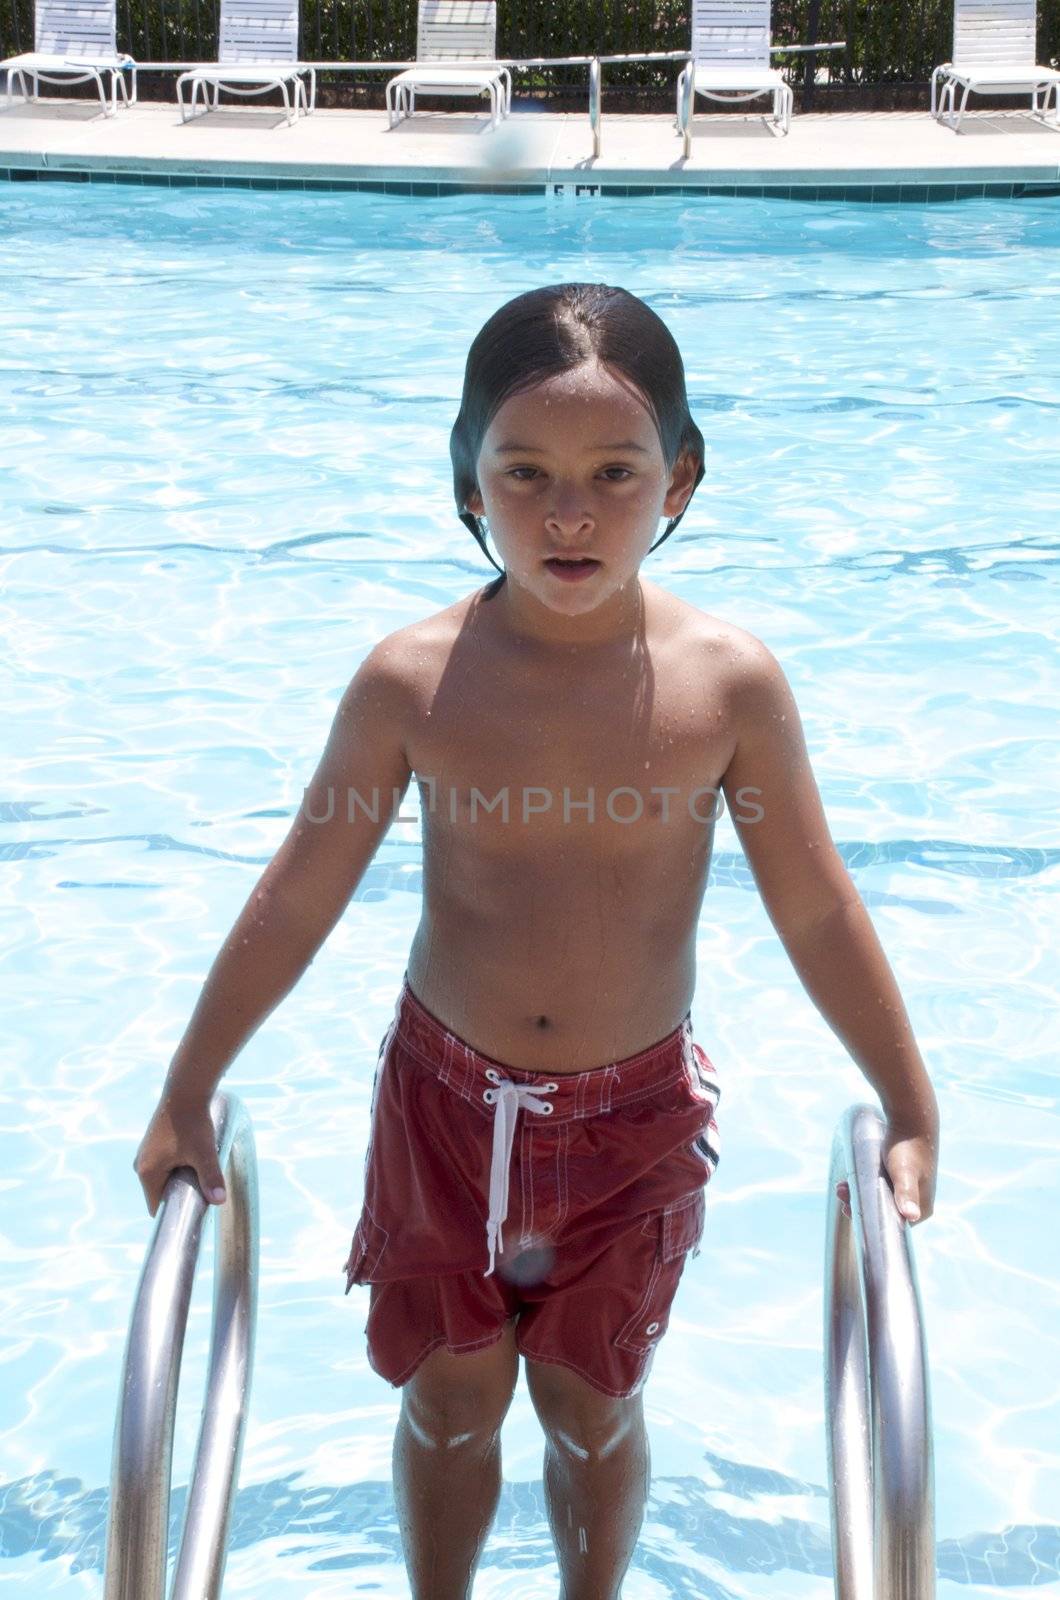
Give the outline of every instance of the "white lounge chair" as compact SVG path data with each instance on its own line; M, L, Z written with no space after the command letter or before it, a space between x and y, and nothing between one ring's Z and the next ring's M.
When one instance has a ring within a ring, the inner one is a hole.
M492 126L509 113L511 100L511 75L508 68L488 64L496 61L496 0L418 0L417 65L402 72L386 83L386 99L390 127L414 113L416 91L439 95L474 96L489 94Z
M240 96L251 96L278 89L282 94L288 125L293 123L300 107L306 116L316 107L316 68L300 63L298 56L299 0L221 0L218 63L196 64L177 78L177 94L184 123L194 114L201 88L204 112L210 109L209 90L213 88L212 109L217 109L221 90ZM184 87L190 86L190 102L185 102ZM305 76L309 77L310 88L307 102Z
M958 133L970 92L990 94L1032 93L1032 115L1060 127L1060 71L1036 63L1036 0L955 0L953 60L936 67L931 77L931 113ZM1052 120L1045 116L1050 92L1055 96ZM954 112L956 88L964 88L959 108Z
M38 0L35 9L35 50L0 61L0 69L7 69L6 104L11 107L14 82L18 80L24 102L39 98L38 80L53 84L95 82L105 116L115 114L119 93L126 107L131 103L125 72L132 69L132 102L136 97L135 63L132 57L116 51L116 0ZM111 78L109 104L103 81L106 74ZM27 77L33 86L27 91Z
M771 94L773 101L772 123L788 133L794 95L780 72L770 66L771 0L693 0L692 59L680 73L677 88L677 123L684 140L684 155L689 156L696 93L720 102L738 102Z

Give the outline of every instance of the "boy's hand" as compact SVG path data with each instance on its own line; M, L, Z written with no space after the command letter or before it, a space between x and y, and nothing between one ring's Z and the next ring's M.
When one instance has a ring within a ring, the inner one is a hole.
M893 1187L895 1203L901 1217L913 1225L932 1216L937 1178L937 1132L915 1128L905 1128L888 1119L883 1154L884 1166ZM849 1185L844 1181L837 1185L837 1194L845 1214L851 1217Z
M224 1182L218 1159L214 1128L207 1106L203 1104L177 1104L163 1098L156 1109L145 1133L133 1163L143 1189L149 1213L153 1217L159 1208L165 1186L173 1170L185 1166L195 1171L203 1198L209 1203L222 1204L225 1198Z

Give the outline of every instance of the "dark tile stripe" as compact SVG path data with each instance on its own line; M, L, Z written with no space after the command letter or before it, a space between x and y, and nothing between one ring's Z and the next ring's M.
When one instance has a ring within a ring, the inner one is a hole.
M604 197L632 198L665 195L685 197L758 197L790 200L900 204L949 202L972 198L1035 198L1060 196L1060 181L945 182L924 184L791 184L689 183L656 185L602 182L595 187L574 176L552 182L577 186L582 198L592 198L592 190ZM75 169L0 167L0 181L92 182L164 187L187 187L277 191L324 192L364 191L391 195L440 197L452 194L546 195L548 188L541 183L465 183L427 180L329 179L307 177L179 174L150 170L138 172Z

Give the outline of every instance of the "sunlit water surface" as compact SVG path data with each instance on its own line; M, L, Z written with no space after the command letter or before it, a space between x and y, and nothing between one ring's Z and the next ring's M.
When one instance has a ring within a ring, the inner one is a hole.
M885 207L682 198L566 204L521 197L401 198L56 186L11 186L0 192L0 463L4 704L3 957L2 1578L10 1595L98 1596L121 1349L150 1224L131 1162L169 1060L218 944L287 829L349 676L375 639L462 596L492 574L453 512L447 450L469 339L501 301L540 282L589 278L627 285L666 318L685 354L692 406L708 442L707 475L677 536L646 564L646 574L766 640L792 681L833 833L894 966L940 1098L943 1134L936 1216L912 1232L932 1362L940 1597L1017 1595L1060 1581L1060 1263L1057 1252L1057 532L1060 509L1060 200ZM709 1193L707 1231L645 1391L655 1480L624 1600L737 1596L823 1600L831 1591L822 1372L823 1246L827 1165L837 1119L872 1092L799 985L725 817L700 926L695 1026L723 1081L721 1166ZM420 828L396 826L317 961L228 1072L257 1133L262 1207L260 1306L253 1397L224 1592L280 1600L407 1595L389 1471L398 1396L366 1364L367 1288L344 1297L342 1268L359 1205L374 1052L391 1013L420 906ZM540 1479L543 1438L522 1380L503 1431L505 1490L475 1587L476 1600L532 1600L559 1592ZM174 1533L191 1466L209 1331L212 1238L197 1281L184 1366L174 1470Z

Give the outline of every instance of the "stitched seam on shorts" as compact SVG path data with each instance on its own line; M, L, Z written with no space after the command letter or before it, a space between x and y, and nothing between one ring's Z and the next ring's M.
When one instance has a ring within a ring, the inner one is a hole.
M411 1363L404 1368L395 1379L389 1380L393 1386L400 1386L412 1374L427 1355L440 1345L445 1343L444 1336L435 1339L422 1350Z
M430 1057L405 1034L398 1032L397 1043L457 1094L487 1114L488 1108L479 1105L478 1097L472 1092L473 1072L471 1061L467 1063L467 1075L463 1084L456 1081L450 1069L450 1046L447 1040L456 1036L447 1036L446 1056L440 1071L438 1061ZM623 1092L619 1090L609 1095L608 1110L643 1100L687 1079L687 1070L683 1060L679 1071L660 1081ZM575 1106L565 1110L558 1105L552 1119L558 1123L579 1120L596 1113L580 1107L587 1086L583 1075L576 1075ZM614 1082L621 1081L617 1066L606 1069L614 1074Z
M366 1265L367 1273L374 1273L378 1267L389 1240L389 1231L380 1225L372 1215L366 1211L366 1216L372 1229L383 1236L382 1241L374 1257ZM365 1229L366 1242L368 1236Z
M649 1307L662 1271L663 1264L661 1254L657 1253L654 1259L648 1285L635 1313L631 1316L614 1337L614 1342L624 1348L643 1349L643 1346L627 1343L627 1337L635 1324L645 1315Z
M520 1353L526 1358L552 1364L559 1364L577 1373L593 1386L614 1397L627 1398L631 1396L631 1391L613 1389L601 1383L584 1368L564 1358L520 1348ZM634 1391L639 1384L648 1352L643 1352L640 1369L632 1387Z
M455 1345L450 1344L443 1335L436 1338L419 1353L412 1363L406 1366L396 1379L389 1380L395 1387L403 1384L433 1350L443 1345L453 1353L482 1347L486 1345L499 1342L504 1333L503 1327L500 1332L477 1340Z
M433 1074L439 1081L488 1117L490 1114L489 1105L480 1102L476 1094L472 1091L466 1074L463 1082L456 1082L446 1062L440 1063L428 1056L405 1036L400 1034L398 1041L400 1047L407 1051L417 1062Z
M669 1264L678 1259L692 1249L697 1241L690 1239L686 1245L679 1245L684 1218L682 1214L694 1209L698 1211L703 1202L703 1188L699 1187L687 1196L668 1205L663 1212L663 1232L662 1253L664 1262Z
M522 1237L529 1237L533 1232L535 1221L535 1201L533 1181L533 1125L525 1116L520 1118L520 1159L522 1182Z
M569 1143L570 1135L569 1124L564 1124L556 1144L556 1176L557 1210L555 1222L556 1233L565 1220L568 1212L569 1190L568 1180L569 1176L568 1163Z
M497 1342L503 1337L503 1326L499 1332L480 1337L474 1340L461 1342L453 1344L447 1338L442 1341L450 1351L454 1353L473 1349Z
M663 1080L632 1090L624 1094L620 1092L615 1095L612 1100L612 1110L624 1104L630 1104L654 1095L684 1080L685 1074L683 1063L680 1070Z

